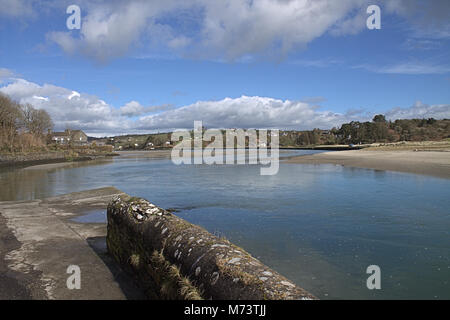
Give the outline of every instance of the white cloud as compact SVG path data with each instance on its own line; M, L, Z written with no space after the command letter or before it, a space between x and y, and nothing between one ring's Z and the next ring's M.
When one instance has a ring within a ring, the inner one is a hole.
M65 127L80 129L92 134L107 132L121 132L125 130L131 129L131 122L126 117L122 117L114 108L95 96L84 94L74 95L73 91L68 89L48 84L40 85L21 79L17 79L13 82L0 88L0 92L8 95L12 98L20 103L29 103L39 109L44 109L49 112L55 124L55 129L60 130L67 128ZM70 95L73 98L69 99Z
M329 0L307 1L302 0L294 1L284 1L263 0L259 1L205 1L205 18L202 33L202 42L207 47L226 52L226 58L233 59L249 54L259 53L271 48L282 53L286 53L295 47L303 47L316 38L321 36L338 25L345 23L350 19L354 19L356 13L352 10L361 6L368 1L360 0L347 0L337 1Z
M75 91L72 91L72 95L71 93L68 97L69 100L76 97L81 97L79 93Z
M218 101L200 101L190 105L160 114L142 117L136 124L140 130L185 128L192 128L194 120L201 120L206 127L213 128L271 128L305 130L316 128L329 129L351 121L370 121L374 115L361 109L355 110L350 110L344 114L328 111L322 111L316 106L306 102L274 99L265 97L251 97L243 96L235 99L228 98ZM401 109L397 108L386 113L389 119L408 118L428 118L433 117L437 119L450 118L450 105L440 105L430 106L417 103L413 107Z
M450 72L450 65L432 64L424 62L404 62L399 64L383 66L367 65L363 65L355 66L354 68L367 70L371 72L386 74L396 74L413 75L436 74L444 74Z
M49 112L58 131L66 128L81 129L94 136L112 135L128 133L145 133L161 130L171 130L179 128L192 128L194 120L201 120L208 128L271 128L303 130L317 128L328 129L353 120L362 121L372 120L373 114L365 112L361 109L355 110L350 110L344 114L331 111L322 110L316 105L318 101L294 101L255 96L251 97L227 98L217 101L201 101L176 109L172 105L150 106L142 106L138 101L131 101L120 108L116 108L95 96L48 84L40 85L21 79L16 80L0 88L0 92L8 95L15 100L21 103L29 103L39 109L44 109ZM407 118L450 118L450 105L446 104L430 106L419 102L410 108L395 108L385 113L388 119Z
M39 100L49 101L49 98L45 97L38 96L34 96L31 98Z
M364 29L367 16L366 9L369 4L375 4L370 0L261 0L255 1L243 0L237 1L183 0L148 1L136 0L118 0L110 1L82 2L84 18L78 39L68 32L53 32L48 34L48 38L60 45L65 52L81 54L103 61L124 55L135 46L142 48L149 44L160 45L168 50L184 50L185 54L235 60L247 55L262 54L285 54L294 48L302 48L312 41L328 32L337 36L360 33ZM376 2L388 13L406 17L416 31L442 37L450 36L449 0L437 0L429 2L424 6L420 4L420 0L377 0Z
M430 106L419 101L409 108L394 108L386 113L385 115L387 119L395 120L396 119L426 119L430 118L441 119L450 119L450 104L443 104Z
M295 47L303 47L313 40L331 30L340 35L357 33L364 28L365 8L370 0L317 0L313 1L299 0L218 1L202 0L190 0L143 1L139 0L119 1L92 2L84 2L84 17L79 37L75 37L69 32L50 32L47 38L59 44L63 50L70 54L82 54L103 62L111 58L123 56L136 45L142 47L148 44L159 44L169 50L179 50L185 48L185 53L213 58L238 59L249 54L264 54L269 51L278 54L285 54Z
M139 116L145 113L145 107L140 104L139 102L135 101L131 101L126 104L119 109L120 114L130 117Z
M328 111L320 111L315 107L305 102L284 100L256 96L252 97L243 96L239 98L228 98L218 101L200 101L190 105L156 115L142 117L137 123L140 129L156 129L189 128L193 126L193 122L197 120L202 120L204 125L211 128L286 128L309 129L317 127L328 128L350 120L344 115Z
M154 19L165 12L174 8L175 3L182 4L182 2L176 1L166 1L162 2L134 0L135 1L117 1L91 2L84 2L83 8L86 13L82 21L82 25L79 38L73 37L71 32L51 32L46 35L48 39L55 42L66 52L70 54L82 54L102 62L125 55L133 45L138 44L140 37L149 32L162 33L161 29L161 25L155 23ZM166 40L172 41L172 46L179 46L187 41L182 37L176 38L170 37ZM153 34L148 36L152 38Z
M150 113L154 113L164 111L166 111L174 108L174 106L170 104L159 105L153 106L142 106L139 102L135 101L130 101L123 106L119 108L119 113L124 116L129 117L135 117L144 115Z
M84 55L102 62L125 55L135 48L139 48L141 57L174 52L216 59L226 59L237 60L248 55L284 55L294 48L303 48L316 38L328 33L338 36L356 34L365 30L366 11L367 5L376 4L381 6L383 14L395 14L408 20L407 29L419 37L441 39L450 37L450 2L446 0L433 0L424 4L422 0L260 0L225 0L221 1L201 0L99 0L95 1L77 0L76 3L82 8L82 27L80 32L52 31L47 34L47 38L57 44L67 53ZM0 0L0 16L6 16L11 18L37 16L44 12L48 14L53 10L62 11L70 2L65 1L47 0L44 5L35 0Z

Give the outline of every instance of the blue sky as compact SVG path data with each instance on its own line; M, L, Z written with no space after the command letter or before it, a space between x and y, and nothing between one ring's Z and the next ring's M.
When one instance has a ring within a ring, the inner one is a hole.
M77 127L95 135L135 132L150 132L185 127L193 120L204 120L208 126L225 127L273 127L297 129L327 128L347 121L368 119L376 113L385 113L392 119L402 117L450 117L450 6L448 1L432 0L423 9L416 0L373 1L359 0L342 0L339 5L329 0L316 0L313 4L300 0L292 0L288 6L276 0L260 0L259 4L239 0L225 6L228 1L148 1L50 1L0 0L0 91L23 103L48 110L54 119L56 128ZM381 30L368 30L366 26L368 4L378 4L381 9ZM69 30L66 26L68 4L77 4L81 9L81 30Z

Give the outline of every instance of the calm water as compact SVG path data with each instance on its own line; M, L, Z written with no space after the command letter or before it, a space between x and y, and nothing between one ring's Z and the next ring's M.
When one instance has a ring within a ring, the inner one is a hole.
M39 198L105 186L114 186L129 194L144 197L162 207L179 209L178 215L238 244L265 263L321 298L371 299L376 298L450 299L450 180L408 174L341 167L333 165L302 165L281 163L278 176L260 176L259 166L208 166L204 165L174 166L169 159L117 158L112 160L73 164L64 168L44 169L19 169L0 172L0 200L28 199ZM382 290L371 291L366 288L366 267L374 264L381 267ZM87 220L102 221L103 213L93 212Z

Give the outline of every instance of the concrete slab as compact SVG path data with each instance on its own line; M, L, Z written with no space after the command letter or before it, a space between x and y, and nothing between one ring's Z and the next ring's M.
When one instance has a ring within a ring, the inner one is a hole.
M95 209L106 209L107 203L116 195L123 194L120 190L110 187L73 193L41 200L10 202L0 202L0 272L0 299L141 299L145 296L122 271L108 255L105 244L106 223L81 223L73 221L73 218ZM66 281L72 275L66 272L70 265L79 266L81 273L81 289L68 289Z

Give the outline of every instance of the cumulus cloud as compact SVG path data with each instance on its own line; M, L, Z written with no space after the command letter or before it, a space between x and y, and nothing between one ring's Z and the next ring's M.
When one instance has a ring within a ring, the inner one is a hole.
M106 132L119 132L131 128L131 124L126 117L123 117L113 108L104 101L92 95L84 94L77 95L71 90L49 84L40 85L21 79L16 79L15 81L5 86L0 88L0 92L8 95L12 98L20 103L29 103L38 109L43 109L49 112L55 124L55 129L61 130L67 127L72 128L81 129L91 134L96 134Z
M102 62L126 55L132 48L139 47L143 55L161 53L156 51L178 52L187 55L205 56L211 58L236 60L249 55L271 54L282 55L293 49L307 46L311 41L328 33L338 36L358 33L365 29L366 9L368 5L377 4L382 7L382 13L398 15L409 21L408 27L416 37L437 38L450 38L450 2L446 0L436 0L424 2L420 0L287 0L228 0L222 1L200 0L116 0L112 1L104 0L93 1L77 0L76 3L82 8L82 24L80 32L58 31L48 32L47 38L58 45L68 54L81 54ZM0 16L14 17L27 17L38 11L62 10L64 6L73 3L65 1L47 0L45 6L34 0L0 0Z
M118 0L112 1L81 2L84 16L79 36L69 32L50 32L47 36L69 54L82 54L103 62L109 59L122 56L135 46L144 47L149 44L158 44L170 51L180 51L185 54L232 60L250 55L271 53L284 55L294 48L302 48L315 39L329 32L337 36L358 33L365 29L366 11L367 6L375 3L368 0L313 0L265 0L251 1L169 0L163 1ZM419 0L380 0L375 2L385 8L387 13L404 16L417 26L417 30L437 30L443 35L449 28L448 0L429 1L424 9Z
M316 128L328 129L353 120L362 121L372 120L373 114L365 112L363 109L351 110L345 113L339 113L323 110L315 104L321 101L293 101L254 96L250 97L227 98L216 101L201 101L175 109L173 105L151 106L143 106L138 102L133 100L118 109L95 96L48 84L40 85L21 79L16 80L0 88L0 92L8 95L15 100L21 103L29 103L39 109L43 109L49 112L58 131L66 128L81 129L94 136L114 135L128 133L145 133L163 130L171 130L183 128L192 128L194 121L202 120L204 125L210 128L269 128L304 130ZM386 118L394 120L400 118L450 118L450 105L446 104L430 106L419 102L409 108L396 108L386 112Z
M78 92L74 91L72 91L72 94L68 96L68 98L69 100L76 97L81 97L81 96Z
M134 125L140 130L146 130L184 128L192 128L194 121L201 120L206 127L213 128L270 128L304 130L310 130L316 128L328 129L352 121L371 121L374 114L361 109L352 109L343 114L330 111L322 110L318 106L302 101L281 100L265 97L251 96L253 97L244 96L237 98L227 98L217 101L200 101L193 104L159 114L140 117ZM450 104L434 105L426 105L419 102L408 108L396 108L385 113L388 119L433 118L438 119L450 118Z
M189 128L193 126L193 122L197 120L201 120L205 126L212 128L283 128L310 129L318 127L326 128L330 128L335 125L348 121L351 117L341 114L328 111L321 111L316 107L304 102L298 101L282 100L264 97L252 96L254 97L243 96L238 98L227 98L217 101L200 101L193 104L160 114L142 117L137 123L139 129L153 129L160 128L164 129L181 128Z
M120 114L131 117L135 116L139 116L143 114L144 112L144 108L139 102L135 101L130 101L119 109Z
M54 31L47 33L47 39L56 43L68 54L80 54L94 59L100 62L105 62L113 58L124 56L134 46L142 45L143 41L148 44L162 44L171 49L182 48L190 43L190 38L182 34L176 34L171 26L167 23L158 22L157 19L162 19L167 13L181 10L187 6L192 6L193 4L178 0L154 1L133 0L129 1L115 0L117 1L80 1L80 6L83 11L82 26L77 38L73 32L63 31Z
M151 113L168 110L173 108L174 106L170 104L168 104L157 106L142 106L139 102L135 101L130 101L123 106L119 108L119 113L124 116L129 117L134 117L141 116L145 114Z
M34 96L31 98L39 100L49 101L49 98L45 97L38 96Z

